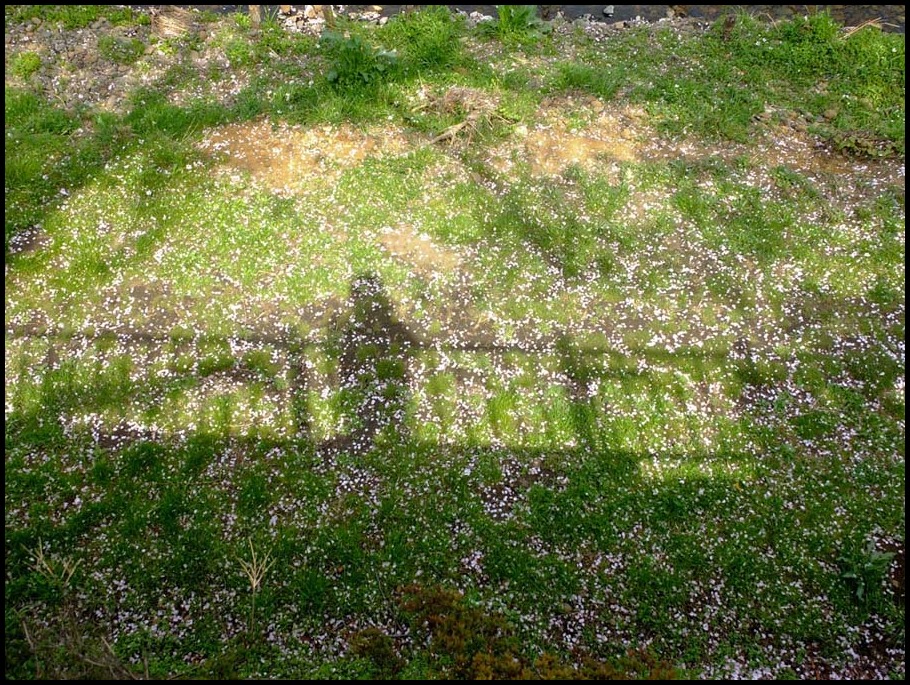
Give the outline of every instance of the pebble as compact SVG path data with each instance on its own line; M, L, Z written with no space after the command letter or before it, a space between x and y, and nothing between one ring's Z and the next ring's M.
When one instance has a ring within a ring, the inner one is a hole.
M603 10L603 14L607 17L612 17L614 14L614 6L610 5L611 6L606 6Z

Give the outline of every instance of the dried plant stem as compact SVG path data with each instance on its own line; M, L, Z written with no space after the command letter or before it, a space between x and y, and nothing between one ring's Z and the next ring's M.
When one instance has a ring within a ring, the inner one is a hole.
M257 558L256 552L253 546L252 540L248 540L251 552L251 561L248 562L242 559L237 559L241 566L250 583L252 598L248 631L251 635L255 626L255 617L256 599L260 585L265 575L274 564L274 560L270 558L270 552L267 552L262 559Z

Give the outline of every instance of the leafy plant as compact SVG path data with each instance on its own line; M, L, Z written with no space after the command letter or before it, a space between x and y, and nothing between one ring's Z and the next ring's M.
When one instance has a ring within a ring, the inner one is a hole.
M873 589L879 586L887 570L890 563L895 556L894 552L881 552L875 549L875 542L870 539L863 553L857 556L840 556L838 561L842 569L841 578L849 582L852 586L855 598L862 603L867 601Z
M504 42L530 42L538 39L551 30L551 26L537 17L536 5L498 5L497 10L497 19L478 24L478 30L481 34L495 37Z
M344 89L375 85L390 77L398 64L397 52L378 49L364 41L358 36L345 36L335 32L327 31L322 38L322 43L331 65L326 77L333 84Z
M255 63L256 57L256 52L253 46L247 39L240 37L236 37L225 44L224 49L225 55L228 59L232 67L248 67Z

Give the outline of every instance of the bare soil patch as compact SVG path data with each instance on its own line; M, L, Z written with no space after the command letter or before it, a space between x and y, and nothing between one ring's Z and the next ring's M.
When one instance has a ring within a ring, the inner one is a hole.
M232 124L212 130L199 146L221 161L223 169L228 172L240 171L248 173L257 183L278 194L291 195L299 193L314 183L330 183L336 181L345 170L358 164L368 157L398 156L414 148L401 132L390 129L372 128L368 130L360 130L348 125L339 127L327 126L312 128L284 124L274 125L262 119L254 121Z
M452 250L439 246L427 236L416 231L413 226L407 223L399 223L394 228L390 227L379 235L378 240L392 256L405 262L411 266L415 272L423 276L430 277L436 274L450 274L460 266L461 258Z

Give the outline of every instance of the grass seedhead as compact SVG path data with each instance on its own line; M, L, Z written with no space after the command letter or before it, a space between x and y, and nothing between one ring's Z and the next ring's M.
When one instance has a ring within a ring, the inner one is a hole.
M251 610L249 624L249 632L252 633L255 623L255 616L256 598L263 579L275 562L271 557L271 552L266 552L262 558L258 558L257 553L250 538L249 543L251 554L251 559L249 562L238 557L238 560L244 573L247 577L250 584L252 595Z
M53 584L65 587L69 582L82 560L73 562L69 559L64 559L58 564L53 563L45 555L41 540L39 539L38 545L35 551L26 550L32 560L32 568L46 579Z

